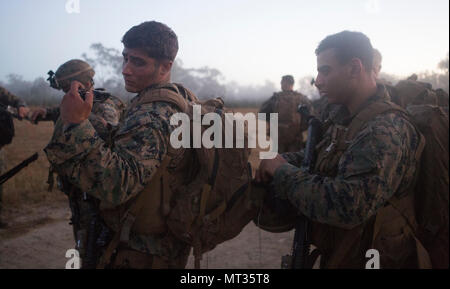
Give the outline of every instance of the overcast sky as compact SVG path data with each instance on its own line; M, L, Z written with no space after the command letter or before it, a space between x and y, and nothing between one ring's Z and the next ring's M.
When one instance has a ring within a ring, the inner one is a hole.
M384 57L383 68L385 72L405 76L414 72L435 69L438 62L446 56L449 50L449 0L418 1L414 0L295 0L291 1L199 0L166 0L162 1L144 0L115 1L109 0L79 0L79 13L67 13L66 4L77 0L17 0L0 2L1 63L0 68L0 80L5 80L5 76L11 73L23 75L28 81L40 76L45 77L49 68L54 70L62 63L72 58L80 58L83 52L88 52L90 44L100 42L107 46L122 50L121 37L129 28L144 21L153 20L165 23L175 31L179 39L180 49L177 57L183 61L185 67L196 67L207 66L219 69L225 77L225 81L236 81L242 84L262 84L266 79L278 83L281 75L292 74L297 78L316 73L315 46L327 35L345 30L361 31L371 38L373 46L379 49Z

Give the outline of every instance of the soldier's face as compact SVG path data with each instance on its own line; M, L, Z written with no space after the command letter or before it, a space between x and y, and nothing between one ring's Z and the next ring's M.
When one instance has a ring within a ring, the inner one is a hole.
M292 91L293 89L293 85L286 81L281 81L281 87L282 91Z
M127 91L135 93L139 93L147 87L154 84L161 82L164 76L161 73L161 66L159 62L155 59L149 57L145 51L141 49L131 48L124 48L123 53L123 68L122 72L124 79L125 83L125 87Z
M334 49L329 49L320 53L317 57L317 67L318 73L315 81L315 85L318 89L322 97L326 97L328 99L328 103L334 103L341 104L345 103L347 98L350 97L349 92L349 87L348 68L344 65L340 64L335 54Z

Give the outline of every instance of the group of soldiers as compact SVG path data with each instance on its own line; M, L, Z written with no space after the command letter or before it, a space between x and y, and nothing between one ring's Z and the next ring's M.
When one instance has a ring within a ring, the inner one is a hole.
M413 191L404 189L415 186L423 146L423 137L405 111L391 101L401 102L396 88L378 79L382 56L372 47L369 39L363 33L344 31L325 38L316 49L318 75L314 82L322 98L314 104L305 96L293 90L294 78L289 75L283 77L281 83L282 91L273 95L259 110L264 113L279 113L279 153L273 160L262 160L256 172L253 189L263 188L262 206L253 217L257 226L272 231L270 226L280 220L292 223L300 216L307 219L309 241L321 254L320 268L364 268L367 249L379 249L383 268L417 268L422 266L424 257L417 251L415 231L401 214L414 215L409 209ZM198 101L192 93L179 84L170 84L171 69L178 50L178 41L175 32L163 23L149 21L133 27L123 35L123 74L126 90L137 94L128 105L106 91L93 88L94 70L82 60L72 60L60 66L56 73L50 73L49 81L53 88L63 90L65 94L59 107L28 110L25 104L2 89L1 101L16 106L22 118L28 115L31 120L51 120L56 123L51 141L44 150L61 189L69 197L76 244L84 261L83 268L185 268L192 245L179 238L166 224L168 213L183 196L178 193L160 197L151 212L135 214L135 200L148 191L151 196L161 194L152 190L156 178L161 178L161 169L170 173L185 169L186 175L196 170L181 163L188 150L173 150L169 136L178 127L169 120L175 113L184 112L177 98L187 102ZM321 132L314 145L304 132L310 129L312 115L321 120ZM268 199L281 201L284 208L263 216ZM447 127L448 123L448 99L438 93L435 105L447 106ZM308 147L315 157L306 170L303 165ZM311 117L306 118L297 112L299 106L306 107ZM147 228L155 222L151 218L159 218L158 231ZM205 205L202 199L198 205L203 217ZM394 209L398 204L405 209L400 213ZM224 212L233 200L225 200ZM294 212L292 219L283 217L289 212ZM317 255L307 253L309 259Z

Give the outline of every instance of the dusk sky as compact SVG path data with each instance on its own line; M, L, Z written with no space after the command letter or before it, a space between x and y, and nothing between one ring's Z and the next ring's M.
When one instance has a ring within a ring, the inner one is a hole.
M121 38L128 29L144 21L153 20L165 23L175 31L179 39L180 49L177 57L182 60L184 67L197 67L208 66L220 70L225 77L225 81L235 81L242 84L262 84L266 80L278 83L281 75L292 74L297 78L307 75L314 75L316 70L316 59L314 51L320 40L328 35L345 30L361 31L371 38L373 46L381 51L384 57L383 70L388 73L406 76L412 73L435 69L439 61L447 56L449 49L449 0L418 1L414 0L365 0L271 1L229 0L225 1L203 0L180 1L176 0L155 1L151 0L108 1L104 0L79 0L79 13L68 13L66 5L69 0L19 0L0 2L0 32L2 40L0 47L1 62L0 69L0 80L4 80L9 73L23 75L26 80L32 80L40 76L45 77L47 71L72 58L80 58L83 52L89 52L89 46L96 42L122 50Z

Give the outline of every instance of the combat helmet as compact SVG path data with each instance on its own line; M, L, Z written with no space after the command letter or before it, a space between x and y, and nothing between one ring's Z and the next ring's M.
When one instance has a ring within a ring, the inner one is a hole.
M263 203L257 216L253 220L254 224L258 227L266 231L273 233L280 233L289 231L294 228L297 215L295 208L290 204L288 200L283 200L277 199L270 193L268 188L254 183L252 186L252 194L265 195Z
M49 81L51 87L59 90L68 91L70 88L71 82L75 80L80 82L83 84L93 83L93 79L95 72L93 68L86 62L82 60L77 59L73 59L68 61L63 64L54 72L51 69L48 73L49 77L48 77L47 81Z

